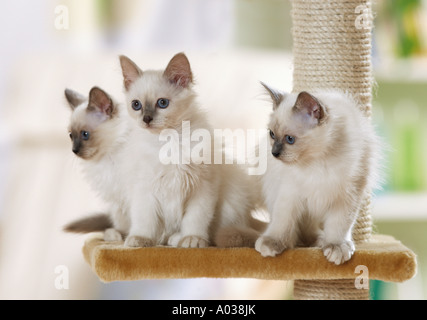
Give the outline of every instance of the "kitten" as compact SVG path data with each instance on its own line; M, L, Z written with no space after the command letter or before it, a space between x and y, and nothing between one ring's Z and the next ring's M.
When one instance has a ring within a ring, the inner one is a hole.
M189 61L182 52L172 58L164 71L141 70L131 59L120 55L127 109L132 120L133 134L129 143L133 158L137 161L138 165L148 169L144 172L134 173L136 181L132 191L132 203L130 210L131 227L125 244L129 246L148 246L159 244L187 247L205 247L212 243L219 246L253 246L259 233L253 228L261 226L250 214L256 205L254 191L247 175L235 165L220 165L194 162L188 155L197 142L184 140L183 123L189 123L190 134L201 128L210 134L208 145L213 146L213 134L205 114L196 103L196 95L192 87L193 77ZM164 130L171 130L177 133L174 143L177 149L181 150L179 163L163 164L160 156L164 143L159 139Z
M83 218L72 222L65 226L64 230L68 232L85 233L97 231L105 231L104 240L121 240L123 235L127 234L129 227L129 220L127 215L129 198L126 189L120 186L126 184L126 179L123 175L122 164L126 159L125 148L130 133L127 114L122 112L119 104L114 101L106 92L97 87L93 87L90 91L88 98L70 89L65 89L65 96L72 111L69 127L69 135L72 140L72 152L82 159L81 163L84 175L93 188L106 203L110 205L111 214L100 214Z
M327 260L338 265L343 263L351 258L355 250L352 238L352 230L364 192L373 185L377 142L373 127L358 107L357 103L345 94L337 92L318 92L313 95L306 92L287 94L273 89L262 83L273 100L273 110L269 123L271 147L268 157L267 171L262 178L263 190L266 205L271 215L271 221L263 235L256 242L255 248L264 256L275 256L287 249L302 245L311 246L320 246Z

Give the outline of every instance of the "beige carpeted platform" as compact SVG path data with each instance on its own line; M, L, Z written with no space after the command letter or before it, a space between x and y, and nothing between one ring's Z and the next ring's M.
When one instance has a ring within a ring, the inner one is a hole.
M85 258L97 276L104 282L131 280L152 279L216 278L247 278L283 280L326 279L349 279L359 277L361 272L355 269L359 265L367 266L369 279L374 279L395 282L401 282L412 278L416 273L416 258L414 253L400 242L390 236L374 235L370 241L359 245L352 259L343 265L337 266L328 262L319 248L302 248L286 251L282 254L273 258L264 258L252 248L203 248L191 249L164 247L138 248L130 248L124 247L122 242L103 242L101 234L95 234L86 240L83 250Z

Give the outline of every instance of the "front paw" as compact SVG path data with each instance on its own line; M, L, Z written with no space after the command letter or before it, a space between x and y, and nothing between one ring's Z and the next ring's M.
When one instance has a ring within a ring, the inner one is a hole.
M129 247L151 247L155 246L155 242L151 239L145 237L135 236L130 236L126 238L126 239L124 246Z
M263 237L258 238L255 244L255 249L259 252L260 252L263 257L271 256L272 257L276 256L276 255L281 253L286 249L285 245L281 242L270 237L266 236L261 236Z
M169 246L178 247L178 245L181 239L181 234L178 232L170 236L167 243Z
M187 248L203 248L208 247L209 243L208 241L198 236L185 236L178 242L178 246L180 247Z
M120 232L113 228L109 228L104 231L104 241L123 241L122 236Z
M338 265L342 264L347 261L351 258L355 250L355 249L354 245L352 241L344 241L343 243L339 244L330 244L323 247L323 252L328 261L334 263Z

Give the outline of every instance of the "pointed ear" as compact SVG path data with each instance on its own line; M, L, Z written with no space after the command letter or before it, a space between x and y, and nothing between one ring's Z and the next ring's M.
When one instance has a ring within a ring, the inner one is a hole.
M277 108L283 100L286 94L269 86L262 82L260 82L270 95L273 101L273 110L276 110Z
M304 91L299 93L295 104L293 108L294 112L299 112L309 116L312 122L318 124L324 121L326 117L326 110L315 97L308 93Z
M192 73L189 61L184 53L178 53L171 59L163 74L170 82L182 87L186 88L191 84L193 80Z
M140 77L141 77L143 73L141 69L130 59L127 57L123 55L119 57L122 70L124 85L125 88L127 92L128 91L132 83Z
M101 89L97 87L93 87L90 91L89 96L89 103L87 109L89 111L96 111L104 113L109 116L111 116L115 110L112 100L106 92Z
M67 100L71 109L74 110L77 106L81 104L87 100L87 98L75 91L67 88L64 92Z

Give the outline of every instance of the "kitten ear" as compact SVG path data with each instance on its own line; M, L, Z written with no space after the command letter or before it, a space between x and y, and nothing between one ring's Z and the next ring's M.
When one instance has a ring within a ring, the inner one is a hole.
M119 57L122 70L124 85L124 86L127 92L128 91L132 83L140 77L141 77L143 73L141 69L130 59L124 55L120 55Z
M184 53L178 53L171 59L163 74L169 81L175 84L184 88L187 88L193 80L192 73L189 61Z
M114 107L112 100L106 92L101 89L97 87L93 87L90 91L89 96L89 103L87 109L89 111L96 111L104 113L109 116L113 115Z
M74 110L77 106L81 104L87 100L87 98L75 91L67 88L64 92L67 100L71 109Z
M295 104L293 110L297 112L301 112L307 115L317 124L321 123L325 119L326 113L324 108L315 97L308 93L304 91L299 93Z
M260 82L270 95L273 101L273 110L276 110L277 108L283 100L286 94L273 88L268 86L268 85L261 81L262 82Z

